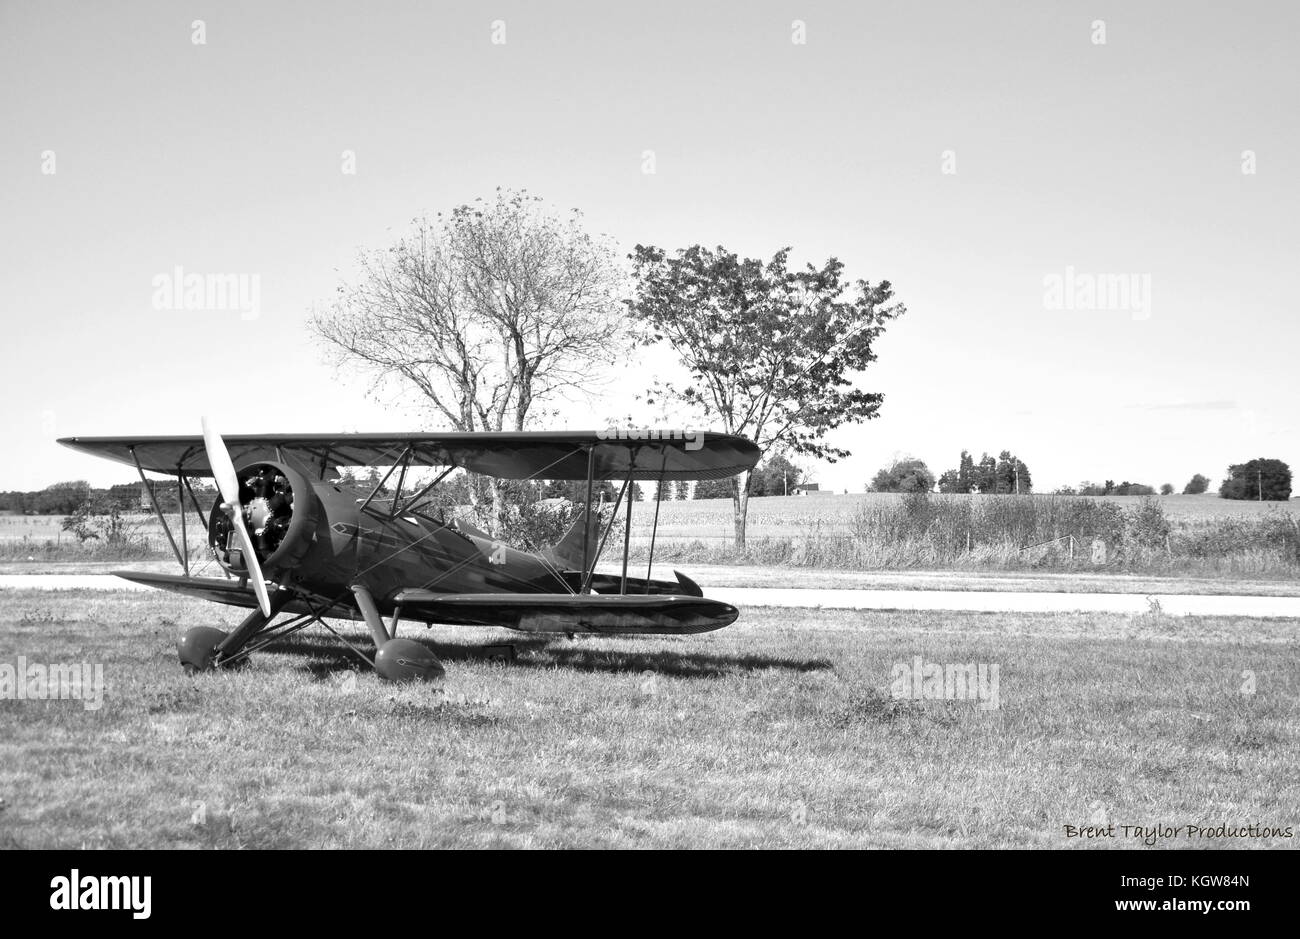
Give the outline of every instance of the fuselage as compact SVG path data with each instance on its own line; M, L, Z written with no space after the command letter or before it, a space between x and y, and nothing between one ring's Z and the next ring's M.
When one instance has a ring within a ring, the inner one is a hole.
M421 511L404 511L394 515L391 501L369 500L355 489L308 477L301 465L267 459L245 465L239 472L245 486L260 486L259 474L266 478L266 489L248 487L243 496L249 525L259 545L258 558L268 578L284 586L297 588L323 598L345 597L356 584L367 588L383 612L392 612L395 593L414 588L450 594L487 593L562 593L581 588L577 571L562 572L541 556L496 541L471 526ZM221 509L215 506L209 520L209 542L219 563L237 577L244 573L243 562L229 539L229 528ZM276 498L282 504L280 519L265 505Z

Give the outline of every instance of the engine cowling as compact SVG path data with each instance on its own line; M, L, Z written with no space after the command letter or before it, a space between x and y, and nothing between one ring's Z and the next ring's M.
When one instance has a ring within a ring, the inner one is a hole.
M238 469L239 497L246 525L263 572L270 578L291 570L302 561L312 547L322 511L320 501L308 479L293 467L274 461L258 461ZM243 576L247 571L233 523L219 505L214 505L208 521L209 545L218 563L234 575Z

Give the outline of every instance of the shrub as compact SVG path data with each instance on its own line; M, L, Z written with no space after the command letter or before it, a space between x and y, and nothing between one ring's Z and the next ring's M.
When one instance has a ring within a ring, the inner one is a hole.
M1166 545L1171 531L1171 526L1160 503L1154 498L1146 497L1125 517L1124 539L1125 543L1143 548L1157 548Z

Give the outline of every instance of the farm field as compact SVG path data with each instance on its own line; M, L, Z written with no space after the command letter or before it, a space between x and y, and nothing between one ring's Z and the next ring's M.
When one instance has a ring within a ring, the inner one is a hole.
M848 532L854 513L862 506L899 504L904 496L892 493L862 493L797 497L766 497L750 499L748 516L749 538L803 536L810 525L820 524L830 530ZM706 539L733 539L732 505L729 499L666 501L660 504L659 538L667 540ZM1255 517L1268 512L1285 512L1300 518L1300 507L1295 499L1285 503L1226 500L1209 494L1197 496L1153 496L1173 522L1197 522L1229 517ZM74 546L77 539L61 529L62 516L0 514L0 545L24 541ZM653 499L633 505L633 538L648 541L654 514ZM168 551L162 529L151 513L133 516L138 534L150 539L158 550ZM1103 499L1128 509L1141 504L1143 496L1108 496ZM937 500L989 501L1004 497L986 496L936 496ZM167 516L174 533L179 536L179 518L174 512ZM1077 499L1090 497L1038 496L1034 499ZM196 521L192 512L187 519L193 537Z
M1077 584L1051 588L1125 592L1136 578L1187 580L1195 591L1206 582L1223 582L1215 591L1284 593L1300 587L1300 515L1288 504L1230 501L1211 496L1144 498L941 496L916 501L890 493L856 496L770 497L751 501L748 543L744 552L735 551L729 500L678 501L662 503L660 531L654 546L660 567L692 568L729 566L823 572L832 580L843 574L952 574L971 583L970 589L1027 589L977 581L985 575L1026 578L1053 574L1079 577ZM82 544L61 529L58 517L0 516L0 573L67 572L150 566L173 559L161 526L149 515L130 516L125 544L107 545L95 540ZM630 547L634 564L643 565L648 558L654 505L644 502L634 514ZM189 525L192 565L207 564L206 535ZM617 553L618 535L604 559ZM180 535L176 516L169 517L174 533Z
M898 505L905 497L895 493L852 493L848 494L752 498L749 503L747 536L752 539L804 537L811 526L821 526L823 531L848 534L855 513L862 507ZM666 501L660 504L659 538L667 540L729 540L733 538L732 502L728 499ZM1227 500L1208 494L1196 496L1153 496L1173 523L1187 524L1232 517L1253 518L1270 511L1287 513L1300 518L1300 508L1295 499L1285 503ZM648 540L654 515L654 502L650 501L633 506L633 537ZM1130 509L1140 506L1145 496L1108 496L1095 498ZM977 504L1007 498L996 496L940 496L935 500L970 501ZM1078 500L1094 497L1034 496L1038 499Z
M0 847L988 847L1141 847L1140 841L1066 841L1064 825L1180 823L1287 826L1300 825L1300 621L1149 616L884 613L750 609L729 629L690 638L543 640L495 630L410 630L404 634L433 640L449 668L442 687L383 685L332 636L314 629L258 655L248 670L189 678L177 666L171 644L184 625L234 623L237 612L159 593L0 591L0 662L102 663L107 684L101 708L87 711L79 701L0 701ZM975 702L894 700L889 693L892 667L920 655L928 662L998 664L998 708L983 711ZM1192 843L1195 847L1293 847L1293 837ZM477 645L512 640L519 658L509 665L487 661ZM341 624L348 641L364 641L360 625ZM1254 694L1242 693L1244 672L1254 674Z

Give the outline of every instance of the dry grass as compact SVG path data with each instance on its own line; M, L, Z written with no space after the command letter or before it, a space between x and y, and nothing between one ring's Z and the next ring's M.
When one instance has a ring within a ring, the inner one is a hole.
M163 557L174 558L164 529L152 513L135 513L125 516L127 544L110 545L94 539L81 543L72 532L62 530L63 516L51 516L0 514L0 561L14 563L34 562L39 563L109 560L118 561ZM200 559L206 556L206 533L198 528L196 519L191 512L187 520L191 558ZM179 516L174 513L166 517L179 546L180 542Z
M1095 573L1143 573L1156 576L1293 579L1300 573L1300 522L1287 505L1233 502L1201 497L1132 497L1106 498L1038 496L907 496L872 494L862 497L840 496L753 499L745 552L735 551L729 500L667 503L656 548L663 558L691 564L727 563L789 566L839 570L1068 571ZM633 539L635 557L647 554L648 528ZM1210 514L1206 506L1217 508L1251 506L1234 514ZM1168 509L1181 499L1202 508L1198 511ZM1093 557L1092 544L1105 542L1105 556ZM652 512L644 511L638 524L649 526Z
M660 561L687 565L734 564L845 571L950 571L958 575L986 572L1059 572L1292 583L1300 573L1300 520L1289 505L1230 501L1211 496L1127 497L1052 497L936 496L921 501L893 494L752 499L746 551L735 551L730 500L663 502L656 550ZM57 517L0 516L0 570L6 573L84 569L106 562L138 564L173 558L163 531L151 515L132 516L132 539L126 545L81 544L60 529ZM633 515L632 557L641 564L648 553L653 504L643 503ZM192 566L199 567L210 561L202 535L190 532ZM1089 547L1096 536L1109 544L1105 563L1095 563ZM618 551L622 525L619 519L607 558Z
M827 531L849 533L855 514L862 508L895 506L903 500L903 495L891 493L852 493L801 497L767 497L750 499L749 508L749 533L751 537L789 538L802 536L808 526L820 523ZM732 507L729 499L666 501L660 506L660 536L672 540L730 540L732 536ZM1227 500L1209 494L1197 496L1153 496L1174 523L1200 522L1229 517L1252 517L1271 511L1286 511L1300 516L1300 510L1294 502L1276 503ZM654 511L653 501L634 506L634 538L648 538ZM1144 498L1136 496L1108 496L1103 499L1126 509L1136 508ZM954 501L989 502L1006 497L957 495L937 498ZM1043 495L1032 498L1076 501L1090 497L1055 497Z
M182 625L233 621L233 612L163 594L8 592L0 594L0 661L104 662L108 688L103 709L87 712L76 702L0 702L0 845L15 847L527 846L532 847L1000 847L1065 846L1063 826L1105 818L1120 824L1192 821L1296 825L1300 796L1297 729L1300 710L1300 622L1087 615L1010 615L747 610L736 627L700 637L537 642L518 636L519 660L505 667L475 657L473 644L501 640L499 631L433 631L450 669L444 688L384 686L364 669L350 682L353 660L328 634L303 634L239 673L185 678L170 646ZM917 655L932 661L999 663L1001 708L983 712L966 703L898 702L886 699L892 665ZM1239 693L1245 669L1257 675L1256 695Z

